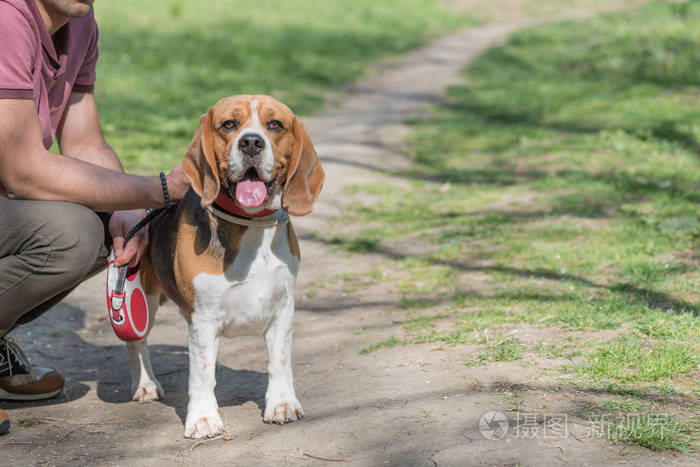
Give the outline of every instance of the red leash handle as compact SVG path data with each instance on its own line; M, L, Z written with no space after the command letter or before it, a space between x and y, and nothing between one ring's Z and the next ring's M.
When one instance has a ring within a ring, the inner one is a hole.
M118 267L112 251L108 265L106 294L107 304L107 315L113 330L119 339L126 341L133 341L142 339L147 333L149 326L149 312L147 300L143 291L138 267L132 269L126 266Z

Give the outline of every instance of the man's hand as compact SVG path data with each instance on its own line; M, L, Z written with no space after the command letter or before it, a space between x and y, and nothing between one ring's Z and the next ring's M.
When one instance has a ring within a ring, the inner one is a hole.
M171 200L174 203L179 203L184 197L190 186L190 181L183 171L182 164L179 164L167 175L166 180L168 188L168 192Z
M144 226L128 243L124 249L124 240L129 231L140 221L146 216L145 211L141 209L133 210L117 211L113 213L109 225L109 230L113 240L113 247L117 264L120 266L127 264L131 267L136 267L144 254L148 245L148 226Z

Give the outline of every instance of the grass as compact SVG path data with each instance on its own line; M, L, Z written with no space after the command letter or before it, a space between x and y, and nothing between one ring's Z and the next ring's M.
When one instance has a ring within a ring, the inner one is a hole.
M579 367L578 371L581 376L597 379L601 378L618 382L631 382L635 381L654 382L689 373L695 369L700 361L700 357L696 349L692 349L684 343L678 343L671 341L659 341L651 343L636 338L627 338L603 344L589 355L587 363Z
M688 422L682 422L673 417L663 414L659 415L652 413L639 415L633 422L615 426L611 434L611 440L629 445L641 446L656 451L672 450L686 452L690 451L693 447L691 440L700 433L695 425Z
M600 404L587 404L580 415L587 420L593 436L607 438L614 442L644 447L654 451L661 451L670 450L684 452L689 452L695 449L700 428L697 421L684 421L673 415L656 410L645 403L631 397L608 399Z
M518 337L509 336L494 344L487 346L484 351L480 353L477 359L473 360L467 360L466 365L483 365L492 362L499 362L520 360L523 356L523 346L521 341Z
M609 393L636 395L679 394L691 399L700 394L698 380L700 357L700 272L697 249L700 238L700 38L700 2L652 2L637 9L580 22L566 22L535 27L514 34L506 44L489 50L466 70L468 82L452 87L445 101L423 120L412 122L405 156L414 162L408 170L386 172L386 183L347 186L349 193L361 193L368 201L352 208L340 227L352 224L352 234L332 231L334 246L352 252L384 253L387 262L374 268L400 297L407 317L399 333L366 348L365 352L394 346L436 342L482 346L479 357L467 364L507 361L529 351L546 358L568 358L571 362L561 368L563 381ZM613 432L612 439L657 450L689 448L683 433L698 429L671 418L664 427L669 437L654 435L649 419ZM528 339L498 346L485 344L485 332L496 342L523 324L547 329L547 344ZM396 245L421 245L408 255Z
M31 427L39 425L43 423L43 421L39 419L33 418L22 418L24 419L19 419L17 422L18 425L24 427Z
M605 401L600 404L600 409L608 412L629 413L634 412L638 412L643 409L647 408L646 404L634 399L630 398L616 398Z
M471 22L465 15L443 8L437 0L390 0L379 2L355 0L349 8L345 3L314 0L291 2L236 0L195 1L173 0L146 3L133 0L98 3L95 8L100 31L100 56L96 94L106 137L130 171L151 173L172 167L183 157L200 116L221 97L242 93L261 93L273 95L289 105L296 113L306 114L320 106L328 92L336 90L363 73L370 62L414 48L440 33Z

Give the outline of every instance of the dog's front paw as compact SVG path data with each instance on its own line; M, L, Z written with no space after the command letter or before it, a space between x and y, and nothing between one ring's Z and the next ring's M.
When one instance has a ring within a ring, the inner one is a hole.
M161 386L158 382L154 380L155 381L149 381L138 386L133 392L133 400L143 403L161 399L164 395L164 391Z
M274 423L281 424L298 420L304 416L302 407L296 398L283 395L279 397L270 397L266 404L263 420L267 423Z
M204 414L188 413L185 425L184 437L196 439L199 438L208 438L218 436L224 432L224 425L217 411Z

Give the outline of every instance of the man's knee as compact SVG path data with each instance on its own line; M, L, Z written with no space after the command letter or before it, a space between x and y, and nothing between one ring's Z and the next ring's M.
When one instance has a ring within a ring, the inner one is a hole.
M90 272L99 255L104 252L104 229L102 221L95 212L81 205L70 203L57 203L56 212L51 218L48 228L50 232L51 250L50 267L59 269L78 280Z
M102 220L88 208L73 203L37 201L9 200L0 197L0 234L5 236L0 246L0 333L7 330L23 315L32 310L43 311L90 275L105 266L104 230Z

